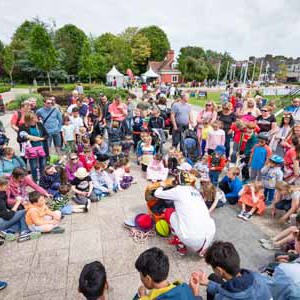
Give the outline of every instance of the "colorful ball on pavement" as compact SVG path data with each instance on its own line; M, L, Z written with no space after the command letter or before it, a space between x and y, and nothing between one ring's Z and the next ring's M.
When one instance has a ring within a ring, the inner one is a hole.
M168 225L167 221L163 220L159 220L156 224L156 231L160 236L164 237L168 237L170 233L169 223Z

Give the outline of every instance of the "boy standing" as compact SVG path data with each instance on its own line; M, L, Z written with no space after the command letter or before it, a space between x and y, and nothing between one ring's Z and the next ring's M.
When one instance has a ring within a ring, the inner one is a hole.
M208 160L209 176L211 181L213 185L217 186L218 184L219 175L225 166L226 162L225 154L226 150L224 146L222 145L218 145L215 149L213 153L210 155L208 155Z

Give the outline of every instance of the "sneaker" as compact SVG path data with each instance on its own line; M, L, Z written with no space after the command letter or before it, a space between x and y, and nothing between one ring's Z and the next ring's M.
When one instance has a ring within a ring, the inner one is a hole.
M279 250L282 248L279 246L273 244L275 243L266 243L261 245L264 249L271 250Z
M179 245L180 243L179 239L177 239L179 238L175 236L167 242L171 245Z
M269 239L259 239L259 242L262 244L272 242L271 238Z
M7 283L2 281L0 281L0 290L2 290L7 287Z
M244 214L242 218L243 220L248 221L252 216L252 214L248 212L244 213Z
M243 209L237 216L237 218L243 219L245 213L246 213Z
M0 246L4 245L4 240L0 239Z
M19 237L17 238L17 242L25 242L25 241L38 239L41 235L41 232L28 232L24 233L21 233Z
M184 245L180 244L181 245L177 245L176 248L178 254L182 256L185 256L187 253L187 249Z

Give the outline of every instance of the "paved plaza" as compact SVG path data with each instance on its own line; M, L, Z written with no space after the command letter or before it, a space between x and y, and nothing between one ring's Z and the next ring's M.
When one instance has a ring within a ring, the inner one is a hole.
M195 255L181 257L177 254L172 246L168 245L167 240L157 236L150 238L143 244L136 244L122 225L124 219L134 216L138 213L146 212L144 197L144 189L147 183L134 163L132 164L133 174L138 182L129 189L118 193L97 203L92 204L90 212L86 214L74 214L64 218L62 225L66 230L64 234L53 235L45 234L38 240L21 243L9 242L0 248L0 279L8 282L10 286L1 292L0 299L51 299L55 300L66 299L83 299L77 292L79 275L84 264L96 260L102 261L107 270L109 285L108 300L122 300L132 299L140 283L139 276L134 267L135 260L140 253L150 247L156 246L161 248L169 255L171 264L170 275L170 280L180 279L187 281L191 272L200 268L211 271L206 265L204 260ZM233 207L222 207L213 213L217 229L216 238L233 242L241 255L243 267L250 268L255 270L272 259L273 252L262 249L259 245L258 239L277 232L279 228L268 215L264 217L254 217L247 223L236 218L237 208ZM5 125L12 144L16 147L15 135L8 126L10 115L8 114L0 118Z

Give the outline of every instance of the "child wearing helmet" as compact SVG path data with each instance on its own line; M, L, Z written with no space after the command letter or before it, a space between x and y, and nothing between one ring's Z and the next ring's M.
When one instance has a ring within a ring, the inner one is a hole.
M253 147L251 155L249 164L251 168L250 179L253 180L261 180L261 170L265 164L265 163L272 152L270 147L267 145L268 139L269 141L268 134L264 132L259 134L258 133L257 139L258 137L258 143Z
M283 179L283 172L281 169L281 167L284 161L282 157L277 155L272 155L269 159L266 164L262 169L261 171L263 184L264 188L264 193L267 207L271 205L274 197L276 183L282 181Z
M225 166L226 162L225 154L226 150L224 145L218 145L215 149L213 153L210 155L208 155L208 160L209 176L211 181L213 185L217 186L218 184L219 175Z

